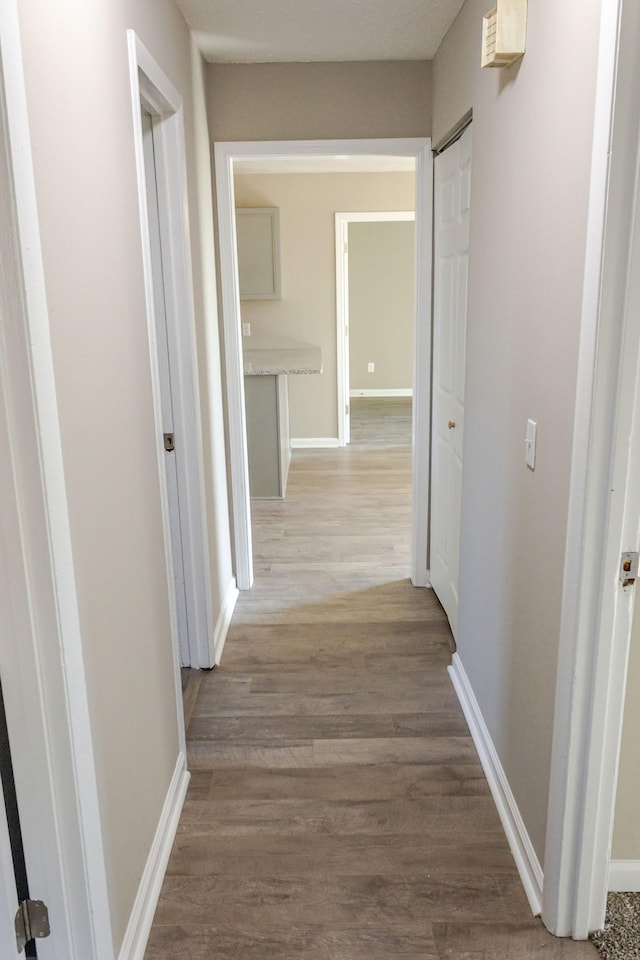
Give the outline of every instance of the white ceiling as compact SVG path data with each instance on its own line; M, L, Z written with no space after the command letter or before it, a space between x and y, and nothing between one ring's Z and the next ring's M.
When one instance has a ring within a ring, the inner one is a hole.
M206 59L213 62L244 62L343 61L382 60L428 60L433 58L441 41L465 0L178 0L179 5Z

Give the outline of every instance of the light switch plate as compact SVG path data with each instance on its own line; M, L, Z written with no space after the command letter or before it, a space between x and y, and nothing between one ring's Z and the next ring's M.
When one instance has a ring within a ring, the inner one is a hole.
M533 470L535 469L537 431L537 423L529 418L527 424L527 431L525 440L526 458L526 463L529 468Z
M368 372L372 374L375 370L375 363L373 362L368 362Z
M243 336L250 336L251 334L251 324L248 322L243 322L242 325L242 330Z

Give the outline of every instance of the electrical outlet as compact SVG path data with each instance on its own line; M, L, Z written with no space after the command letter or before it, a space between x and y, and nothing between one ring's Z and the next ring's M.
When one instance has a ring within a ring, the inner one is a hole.
M373 373L375 370L375 363L373 362L369 362L368 365L368 373Z
M251 324L248 322L243 322L242 325L242 330L243 336L250 336L251 334Z

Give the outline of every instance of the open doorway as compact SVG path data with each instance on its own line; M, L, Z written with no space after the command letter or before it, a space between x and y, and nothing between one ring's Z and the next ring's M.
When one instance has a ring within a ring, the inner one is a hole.
M247 455L240 305L237 282L234 174L238 163L271 161L286 158L325 159L405 157L413 159L416 169L416 258L425 268L418 271L416 279L415 365L413 443L411 580L416 585L427 585L427 527L430 393L431 253L431 162L430 141L425 138L413 140L348 141L219 144L215 146L219 226L219 239L225 344L232 503L233 510L237 580L240 589L250 589L253 579L251 516Z
M413 359L415 302L415 211L378 212L335 213L336 257L336 289L338 396L338 432L340 447L350 442L351 397L413 397Z

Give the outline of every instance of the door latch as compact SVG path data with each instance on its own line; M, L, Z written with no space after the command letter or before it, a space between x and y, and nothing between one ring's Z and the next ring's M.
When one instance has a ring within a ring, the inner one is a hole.
M164 443L164 448L166 452L173 452L175 449L175 438L173 433L163 433Z
M19 905L15 918L15 928L18 953L22 952L28 942L34 939L43 939L50 936L50 927L48 909L43 901L35 900L23 900Z
M623 587L631 586L638 577L640 556L638 552L623 552L621 555L620 570L620 580Z

